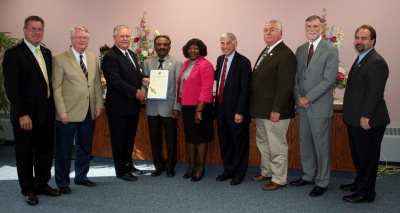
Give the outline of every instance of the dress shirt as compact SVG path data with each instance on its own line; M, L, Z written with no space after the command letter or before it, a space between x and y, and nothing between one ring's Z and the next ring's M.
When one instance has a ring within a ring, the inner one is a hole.
M86 69L88 69L86 57L86 55L84 51L82 54L79 54L79 53L75 51L73 47L71 47L71 49L74 55L78 62L79 65L80 63L80 55L84 56L82 58L82 59L86 67Z
M228 58L226 70L225 80L226 82L227 78L230 66L233 59L236 51L235 50L232 54L227 57ZM221 70L221 73L219 81L219 86L220 86L223 69L224 65L223 63ZM219 95L219 90L218 93Z
M359 54L359 58L357 64L370 52L373 48L370 48L370 49L361 54Z
M123 53L124 57L126 52L127 54L132 62L132 63L136 69L136 65L134 61L131 56L131 55L128 50L124 50L120 48L119 48L116 44L117 48Z
M309 41L309 48L312 43L313 45L313 49L315 54L315 51L322 38L321 36L313 42Z

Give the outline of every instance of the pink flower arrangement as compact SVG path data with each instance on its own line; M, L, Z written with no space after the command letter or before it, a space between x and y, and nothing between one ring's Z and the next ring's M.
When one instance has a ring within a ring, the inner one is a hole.
M159 33L156 29L152 40L150 37L150 30L146 24L146 20L145 20L147 13L145 10L140 20L139 26L135 27L135 28L137 32L137 36L131 38L131 50L135 52L136 53L140 68L141 68L144 60L148 58L150 58L156 55L152 47L153 45L153 40L155 36L159 35Z
M334 89L339 88L337 89L342 89L346 88L347 84L348 74L343 68L339 67L339 70L337 74L336 80L333 86Z

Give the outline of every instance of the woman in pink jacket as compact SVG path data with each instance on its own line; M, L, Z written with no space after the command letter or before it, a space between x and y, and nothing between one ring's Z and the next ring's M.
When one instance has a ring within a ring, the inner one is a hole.
M205 169L205 165L208 143L214 140L213 113L213 96L214 72L212 64L203 57L207 55L207 46L200 40L195 38L188 41L183 48L183 55L190 60L185 61L179 74L177 96L177 102L181 103L182 107L184 128L185 137L187 145L187 150L189 158L189 167L183 178L191 178L192 183L198 181L204 176Z

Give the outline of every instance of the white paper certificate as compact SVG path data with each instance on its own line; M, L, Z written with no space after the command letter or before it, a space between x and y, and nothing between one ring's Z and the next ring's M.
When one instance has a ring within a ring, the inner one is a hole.
M152 100L167 100L168 85L169 79L169 70L152 70L151 69L149 79L150 77L150 83L148 89L147 95L147 99Z

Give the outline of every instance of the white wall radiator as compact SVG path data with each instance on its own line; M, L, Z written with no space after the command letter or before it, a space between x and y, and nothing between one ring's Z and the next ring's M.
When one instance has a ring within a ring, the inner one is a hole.
M0 111L0 124L3 128L3 130L0 130L0 139L4 139L6 140L13 141L14 139L12 126L10 122L10 113L6 113L2 111Z
M384 136L382 141L381 148L381 154L380 161L395 162L400 162L400 125L388 125L386 128Z

